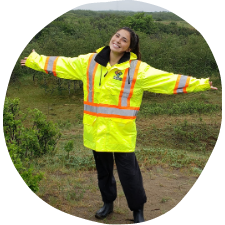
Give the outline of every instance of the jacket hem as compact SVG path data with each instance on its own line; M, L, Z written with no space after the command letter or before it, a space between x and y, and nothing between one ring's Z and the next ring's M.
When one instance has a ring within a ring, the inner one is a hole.
M94 151L99 152L111 152L124 153L128 153L135 152L135 149L127 150L110 150L112 149L108 150L99 150L88 145L84 144L85 147Z

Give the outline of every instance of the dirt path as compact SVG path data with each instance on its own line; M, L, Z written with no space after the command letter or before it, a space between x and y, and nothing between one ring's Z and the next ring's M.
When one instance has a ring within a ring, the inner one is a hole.
M186 173L175 170L170 170L159 167L154 167L150 169L142 171L145 189L148 200L144 208L145 221L153 219L167 212L177 205L187 193L195 182L197 178L196 177L187 175ZM132 213L129 209L118 178L117 172L115 169L115 177L117 181L118 195L114 205L114 212L105 219L103 220L99 220L94 217L95 213L102 205L100 193L97 186L97 176L95 171L82 172L79 176L85 177L86 183L83 185L89 185L84 194L81 200L74 205L68 204L70 203L59 196L55 195L58 199L62 199L58 202L58 206L53 206L65 212L78 217L92 221L109 224L132 224ZM49 203L48 196L42 197L42 199ZM62 174L60 179L66 178Z

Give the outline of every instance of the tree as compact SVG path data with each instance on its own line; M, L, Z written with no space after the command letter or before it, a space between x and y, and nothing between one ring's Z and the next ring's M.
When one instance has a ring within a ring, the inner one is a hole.
M156 32L157 28L157 27L151 15L145 15L145 13L143 12L139 13L138 13L133 16L129 16L125 21L125 23L124 25L129 27L137 31L143 32L147 34L152 34Z

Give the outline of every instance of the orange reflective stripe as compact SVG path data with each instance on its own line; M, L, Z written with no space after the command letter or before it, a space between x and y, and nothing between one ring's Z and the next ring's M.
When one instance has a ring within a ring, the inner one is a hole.
M89 59L87 70L87 101L89 102L93 102L94 100L94 82L97 69L98 65L98 63L96 63L94 59L96 58L94 58L96 54L97 53L95 53L91 55Z
M113 108L124 109L139 110L140 108L141 107L137 107L123 106L115 105L103 104L99 103L101 104L85 101L84 100L84 104L94 106Z
M96 63L94 69L92 77L92 102L94 102L94 82L97 69L98 65L98 63Z
M130 100L133 94L134 89L134 85L135 85L138 73L138 72L141 62L142 61L138 60L135 70L134 75L131 86L131 88L127 101L127 106L130 107Z
M174 90L174 94L183 93L187 93L187 92L186 88L188 87L190 80L190 76L183 75L179 75L176 82Z
M125 109L121 109L114 107L113 108L98 106L93 106L85 104L84 107L84 111L87 111L93 113L104 114L118 116L127 116L132 117L137 116L138 110Z
M178 94L177 93L178 86L181 78L181 75L178 75L177 79L174 90L174 92L173 90L174 94Z
M59 57L58 57L54 60L53 67L53 71L52 71L54 76L57 76L56 71L56 67L57 61Z
M89 87L89 69L91 61L94 55L95 54L92 54L89 59L87 70L87 99L88 101Z
M129 68L128 67L125 71L123 78L121 89L119 97L119 101L118 106L121 106L122 97L124 90L124 88L127 76Z
M101 117L117 118L126 119L134 119L137 117L135 116L124 116L116 115L108 114L96 113L88 111L85 111L84 109L84 113L87 114L94 116Z
M187 79L185 86L183 89L183 92L186 93L187 93L186 87L187 89L188 85L189 87L190 79L192 77L188 76Z
M47 57L45 63L44 69L47 74L48 74L47 68L48 66L48 62L50 57Z
M57 76L56 71L56 67L57 61L59 57L55 56L50 56L46 57L46 59L44 67L44 71L48 74L54 74L52 75Z

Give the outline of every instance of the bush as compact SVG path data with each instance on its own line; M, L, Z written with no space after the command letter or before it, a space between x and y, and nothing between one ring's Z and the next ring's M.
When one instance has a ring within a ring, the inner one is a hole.
M3 119L3 125L5 137L6 142L10 156L17 170L30 189L35 192L38 191L38 185L40 181L43 177L43 173L35 174L32 165L25 166L25 161L34 157L38 157L44 154L49 153L54 153L55 148L56 144L59 139L61 135L56 125L51 122L47 121L45 115L40 111L38 109L30 110L25 114L19 111L19 99L14 99L6 98L4 106ZM30 118L29 122L29 126L25 127L24 124L26 119Z
M22 149L20 153L21 158L30 158L42 155L48 153L54 153L55 147L61 135L57 126L50 121L47 121L46 116L42 112L37 109L32 110L28 110L25 114L19 111L19 99L14 99L6 98L4 107L3 118L3 124L5 137L7 145L11 143L15 144ZM25 127L22 123L30 124Z
M33 192L37 192L39 189L39 182L43 179L44 175L45 174L41 173L35 174L32 165L31 165L28 167L25 166L21 159L21 153L22 149L14 142L10 143L7 143L8 150L13 163L16 169L24 181L27 185Z

